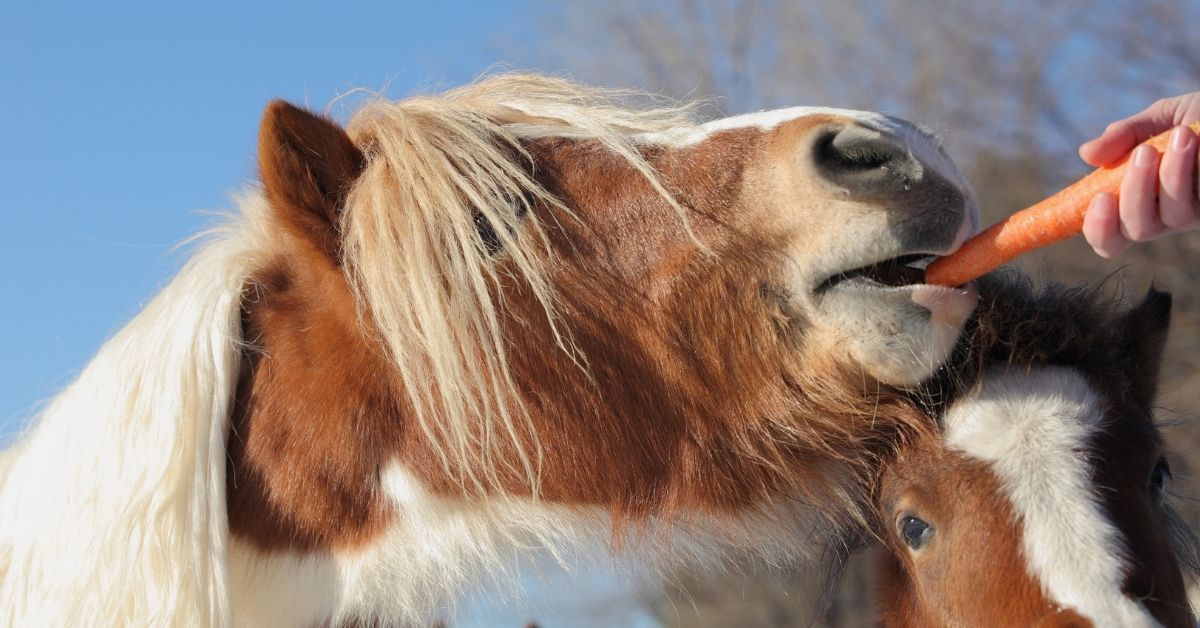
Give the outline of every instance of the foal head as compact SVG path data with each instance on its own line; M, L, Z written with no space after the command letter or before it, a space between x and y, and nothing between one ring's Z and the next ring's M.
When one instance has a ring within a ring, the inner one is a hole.
M878 497L881 530L889 551L883 559L882 599L886 626L1115 626L1194 626L1180 566L1195 569L1195 550L1189 531L1164 499L1165 484L1170 475L1161 438L1150 413L1170 309L1169 295L1152 291L1141 305L1115 318L1078 295L1053 295L1035 309L1016 290L997 294L1006 307L982 313L983 325L999 325L983 333L998 333L991 358L1008 358L1009 364L987 367L979 385L952 404L942 419L942 433L926 433L905 446L882 475ZM1024 308L1025 320L1014 327L1012 316Z

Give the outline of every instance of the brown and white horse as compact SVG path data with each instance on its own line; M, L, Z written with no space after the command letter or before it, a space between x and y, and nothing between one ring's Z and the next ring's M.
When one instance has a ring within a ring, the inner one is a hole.
M987 364L979 384L954 401L941 419L942 431L930 430L909 441L881 475L877 502L881 535L885 543L880 582L885 626L1195 626L1187 598L1184 573L1194 578L1198 566L1194 537L1165 499L1165 482L1170 478L1163 443L1151 413L1169 317L1170 295L1152 291L1140 305L1124 313L1097 302L1094 294L1053 289L1036 296L1019 283L994 283L979 288L991 305L983 307L980 326L969 343Z
M365 104L345 127L279 101L266 108L258 148L262 183L240 201L240 216L211 233L179 275L105 346L5 457L0 496L0 623L7 625L286 625L429 622L467 588L504 579L514 556L540 549L557 557L606 548L651 565L748 553L773 562L825 559L869 512L872 467L906 426L928 419L896 396L872 394L880 383L912 384L945 359L975 302L973 292L920 285L919 259L952 251L976 226L975 204L963 179L928 133L893 117L844 110L790 109L696 125L686 108L630 109L614 94L540 76L510 74L439 95Z

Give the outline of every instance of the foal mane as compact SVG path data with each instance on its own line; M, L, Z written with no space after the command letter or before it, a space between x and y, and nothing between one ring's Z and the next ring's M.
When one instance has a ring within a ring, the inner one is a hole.
M376 334L399 373L415 422L432 443L446 471L466 487L482 490L495 485L500 471L518 472L536 493L541 450L509 368L501 325L501 286L516 280L533 295L549 319L554 343L583 367L586 359L572 344L569 332L557 324L553 291L546 272L552 263L546 233L531 208L540 203L570 220L572 211L535 181L536 166L522 141L551 136L591 139L630 164L676 209L686 229L687 218L636 146L635 135L695 125L694 104L662 103L641 110L621 104L638 93L584 86L563 79L525 74L498 75L439 95L367 102L351 119L346 129L366 157L366 168L349 192L341 219L344 271L357 299L364 328ZM498 444L514 447L521 469L508 469L494 452ZM495 256L479 233L482 225L497 236L502 254Z

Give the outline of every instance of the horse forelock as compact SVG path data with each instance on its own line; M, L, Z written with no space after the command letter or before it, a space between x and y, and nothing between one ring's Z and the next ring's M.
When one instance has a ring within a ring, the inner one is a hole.
M686 218L631 141L632 134L694 124L691 105L677 105L632 110L618 101L631 93L586 87L560 79L520 74L494 77L441 95L367 103L351 120L347 130L367 155L367 166L348 196L341 226L345 241L345 271L363 314L399 372L417 425L433 444L444 469L475 489L495 485L501 465L515 464L535 491L541 448L511 374L502 333L503 306L496 298L508 272L527 287L551 325L545 342L565 352L583 366L569 333L557 323L554 290L545 270L552 262L544 228L530 208L538 203L555 208L561 220L572 220L571 211L534 179L536 167L522 143L531 137L566 136L596 141L636 170ZM478 235L481 222L497 237L505 268L499 272L490 248ZM496 459L492 452L497 442L514 444L517 461Z

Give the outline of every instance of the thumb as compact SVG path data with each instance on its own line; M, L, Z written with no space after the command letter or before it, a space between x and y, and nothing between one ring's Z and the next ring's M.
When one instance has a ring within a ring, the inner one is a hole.
M1088 164L1098 167L1110 164L1125 156L1129 151L1142 142L1175 126L1173 100L1163 100L1134 115L1109 125L1100 136L1083 144L1079 149L1079 156Z
M1140 142L1138 129L1136 123L1130 119L1125 119L1109 125L1100 136L1085 143L1079 149L1079 155L1084 162L1096 167L1100 167L1117 161ZM1145 136L1151 137L1152 133Z

